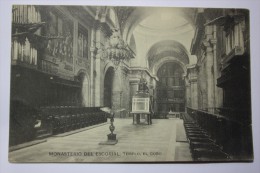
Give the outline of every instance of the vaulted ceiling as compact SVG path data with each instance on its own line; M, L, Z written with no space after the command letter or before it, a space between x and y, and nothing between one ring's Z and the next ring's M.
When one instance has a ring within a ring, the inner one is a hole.
M148 61L149 65L149 67L152 67L156 62L162 58L167 57L174 57L178 59L185 64L189 64L189 58L188 53L184 46L178 42L170 40L166 40L166 41L159 42L153 45L149 50L147 54Z
M119 19L119 23L124 23L121 26L122 33L125 40L129 41L134 30L142 21L150 17L151 15L154 19L153 22L156 23L160 23L160 17L165 18L163 19L171 18L173 24L175 22L173 14L186 20L187 23L194 27L194 20L196 9L190 8L185 8L157 7L115 7L116 11L118 8L121 9L117 11L121 11ZM144 27L148 25L143 25ZM163 29L162 26L161 29ZM148 26L149 28L149 23Z
M113 9L116 15L117 25L120 29L123 38L136 54L136 57L132 64L135 66L151 67L153 63L164 57L169 56L176 57L185 64L194 63L196 58L190 55L190 47L195 30L195 15L197 9L191 8L158 7L136 7L122 6L108 7L102 6L104 7L91 7L89 11L95 16L109 13L109 9Z
M122 35L124 40L136 50L136 60L132 60L134 65L138 66L141 64L149 68L153 66L159 59L167 56L171 56L177 58L185 64L194 63L196 60L196 58L190 55L189 51L192 40L195 31L194 20L196 12L196 9L190 8L181 8L159 7L114 7L117 13ZM132 45L134 39L135 46Z

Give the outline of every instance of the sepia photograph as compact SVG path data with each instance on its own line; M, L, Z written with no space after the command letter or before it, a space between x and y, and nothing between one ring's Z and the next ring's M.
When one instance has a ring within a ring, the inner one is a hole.
M164 0L160 1L146 0L97 0L18 0L0 1L0 116L0 173L44 173L48 172L61 173L100 173L109 172L118 173L145 172L154 173L161 172L170 173L174 172L187 173L241 173L248 172L256 173L260 171L260 129L259 123L260 82L259 77L260 69L259 48L260 12L258 8L260 4L257 0L214 0L210 1L196 0Z
M11 57L9 133L9 147L8 158L10 163L149 163L252 162L254 159L252 129L250 63L250 10L235 8L192 8L170 7L66 5L26 5L12 5L11 32Z

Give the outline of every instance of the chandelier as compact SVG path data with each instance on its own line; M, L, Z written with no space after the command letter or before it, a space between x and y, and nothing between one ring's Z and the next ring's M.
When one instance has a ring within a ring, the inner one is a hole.
M120 62L124 61L125 60L129 60L130 58L134 58L134 53L128 46L121 37L121 36L118 29L113 29L112 32L113 32L112 34L106 43L104 52L103 53L103 57L105 57L111 60L116 66L120 64Z

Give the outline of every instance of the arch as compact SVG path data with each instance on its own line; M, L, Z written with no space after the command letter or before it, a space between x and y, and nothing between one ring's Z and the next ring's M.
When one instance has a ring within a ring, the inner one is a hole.
M132 35L130 41L129 45L132 51L136 54L137 53L136 50L136 44L134 35Z
M135 8L135 9L127 19L123 28L122 35L123 35L123 39L128 43L130 42L131 36L132 35L135 28L139 23L147 17L155 13L159 13L164 10L166 9L178 11L182 17L188 21L191 25L191 26L195 28L194 17L195 13L195 9L191 8L173 8L171 7L170 9L166 7L153 8L149 7L137 7L139 8Z
M104 71L103 75L104 73L104 77L108 69L112 67L114 70L115 68L114 64L110 61L107 63L106 64L104 68L104 69L103 73Z
M107 14L109 19L110 19L115 28L117 28L119 25L118 18L115 11L114 7L109 7L108 10L108 14Z
M180 64L180 66L184 72L184 77L187 73L187 71L186 64L185 64L177 58L175 57L165 57L163 58L162 58L155 63L152 69L153 74L157 74L157 73L161 66L165 64L165 63L174 62L178 64L179 66Z
M78 78L79 77L83 74L86 75L87 73L88 72L84 69L80 69L77 73Z
M113 80L115 74L114 73L114 68L113 66L109 66L106 70L105 72L104 79L104 90L103 95L104 93L103 100L103 105L106 107L112 108L112 102Z
M82 106L89 107L91 103L90 102L90 78L88 74L85 69L80 69L77 74L78 80L82 83L81 94L81 98Z
M171 57L175 57L185 64L189 64L189 57L188 52L184 46L180 43L174 40L165 40L155 43L148 51L146 57L150 68L152 68L153 64L154 64L162 58L173 56Z

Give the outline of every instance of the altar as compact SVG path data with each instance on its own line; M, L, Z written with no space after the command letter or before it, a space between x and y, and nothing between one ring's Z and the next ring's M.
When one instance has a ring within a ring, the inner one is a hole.
M167 117L170 118L180 118L181 116L180 117L180 112L174 112L170 110Z

